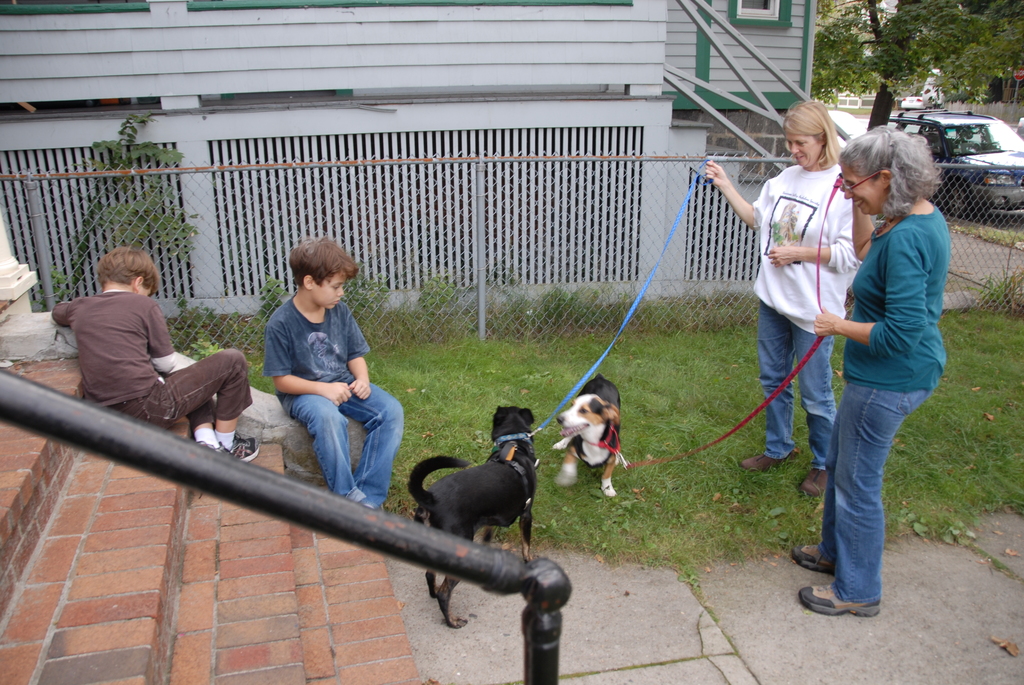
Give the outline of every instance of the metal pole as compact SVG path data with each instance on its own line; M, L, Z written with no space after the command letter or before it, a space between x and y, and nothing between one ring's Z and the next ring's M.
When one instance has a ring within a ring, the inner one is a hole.
M525 685L557 685L559 669L559 649L562 621L560 610L570 598L572 588L568 577L558 565L547 559L536 559L527 564L527 577L524 581L522 593L527 600L527 605L522 612L522 627L524 642Z
M486 267L485 232L484 225L485 165L481 162L474 164L475 178L474 207L474 232L477 287L477 320L478 336L480 340L486 340Z
M31 225L35 242L37 274L43 289L45 307L47 311L52 311L54 307L54 295L52 279L52 263L50 257L50 246L45 224L41 200L39 194L39 183L33 179L31 173L25 186L28 199Z

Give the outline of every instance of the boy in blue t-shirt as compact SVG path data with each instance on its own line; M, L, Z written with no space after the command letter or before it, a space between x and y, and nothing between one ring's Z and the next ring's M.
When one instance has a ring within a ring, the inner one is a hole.
M403 436L404 414L401 404L384 390L370 383L365 355L370 350L348 307L340 301L344 283L359 272L356 263L338 244L327 238L306 238L290 252L289 263L298 292L274 312L265 329L265 361L262 375L272 377L280 402L289 415L305 424L313 439L314 450L330 490L369 507L379 508L386 498L391 478L392 464ZM362 423L366 431L361 458L353 475L351 467L348 436L348 417Z

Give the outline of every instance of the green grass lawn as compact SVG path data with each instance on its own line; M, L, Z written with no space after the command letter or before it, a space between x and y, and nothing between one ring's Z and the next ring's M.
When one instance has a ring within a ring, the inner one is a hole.
M710 562L786 552L792 544L817 542L822 500L804 497L796 490L810 465L803 411L798 408L796 434L799 453L785 465L768 473L747 473L738 467L739 460L760 453L765 443L763 414L725 442L687 459L615 473L616 498L606 498L599 492L599 471L581 467L579 482L566 490L553 484L564 453L549 449L559 436L551 425L534 438L541 463L534 513L534 549L538 553L554 548L597 554L611 561L671 566L689 579ZM890 456L883 493L891 535L912 532L935 539L957 540L980 512L1008 507L1024 512L1024 321L981 311L947 313L942 322L949 357L943 381L931 399L904 424ZM538 342L466 341L453 344L377 349L368 356L373 381L401 399L407 412L405 437L396 465L387 509L410 516L414 504L405 487L410 469L423 458L443 454L481 463L490 453L490 419L496 405L531 407L539 425L607 346L609 338L587 338ZM763 400L757 377L754 326L707 332L625 334L599 370L616 383L622 395L622 446L630 462L677 455L719 437ZM497 539L514 544L519 533L514 525ZM833 367L841 368L842 343L837 340ZM269 389L266 379L253 380L258 387ZM835 377L837 396L843 382Z

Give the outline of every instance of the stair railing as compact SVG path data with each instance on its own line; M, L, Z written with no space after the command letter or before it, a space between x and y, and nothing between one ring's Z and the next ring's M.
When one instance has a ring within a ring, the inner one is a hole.
M524 681L526 685L555 685L557 681L562 608L571 595L571 582L559 565L542 557L526 563L514 553L481 545L381 510L372 510L323 489L268 470L247 465L199 444L114 411L66 395L8 372L0 372L0 420L219 498L443 574L450 575L500 594L522 593L527 603L521 616L524 645Z

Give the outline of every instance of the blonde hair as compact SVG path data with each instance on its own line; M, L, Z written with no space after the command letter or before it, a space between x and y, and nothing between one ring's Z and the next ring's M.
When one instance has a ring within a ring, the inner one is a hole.
M824 170L838 164L840 150L836 128L825 106L817 101L807 101L796 104L788 110L783 120L783 128L787 135L801 135L814 136L823 146L818 162Z

